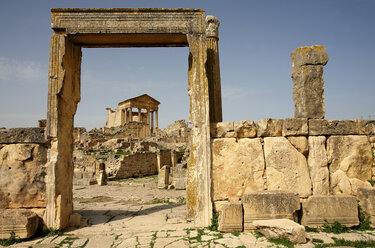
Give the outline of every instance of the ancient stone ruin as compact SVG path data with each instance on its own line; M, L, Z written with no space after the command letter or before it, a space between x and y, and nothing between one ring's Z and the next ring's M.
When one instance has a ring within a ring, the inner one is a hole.
M27 238L33 230L26 230L25 226L33 226L37 215L48 228L62 229L68 225L73 210L72 189L74 174L74 143L76 138L76 147L97 147L99 151L111 143L119 149L127 146L153 150L151 143L135 145L114 135L112 140L98 141L105 132L93 132L89 142L85 144L83 132L74 135L73 120L77 105L80 100L80 64L82 47L189 46L188 91L190 98L190 116L191 130L186 132L189 136L189 156L186 175L187 220L193 221L196 227L209 226L213 211L219 214L219 230L224 232L245 231L261 228L272 237L271 229L284 227L293 221L312 227L337 221L347 226L354 226L359 223L357 201L359 201L365 214L375 218L375 189L371 183L375 178L375 120L325 120L323 67L329 61L325 46L301 47L292 52L293 97L295 105L295 118L277 119L263 119L259 121L222 122L220 77L218 47L218 20L201 10L191 9L52 9L52 27L54 31L51 42L47 123L45 128L0 130L0 166L1 177L0 192L2 216L18 216L13 227L2 217L0 225L5 227L2 235L12 230L18 230ZM168 162L159 162L156 170L161 171L159 178L160 187L165 188L169 172ZM136 115L128 105L122 113L121 124L125 124L125 120L143 119L145 114L139 110ZM286 232L295 233L296 242L304 242L304 228L291 223ZM103 178L105 171L100 163L94 170ZM181 183L180 176L175 179L175 184ZM181 167L172 172L179 175ZM174 139L165 134L164 139ZM185 133L182 128L177 133Z
M151 97L146 94L119 102L117 107L114 111L107 107L107 115L106 128L118 127L128 125L134 122L140 123L144 123L144 129L145 136L149 136L152 134L158 133L158 106L160 102ZM138 112L133 112L133 108L137 108ZM153 119L155 115L155 120Z

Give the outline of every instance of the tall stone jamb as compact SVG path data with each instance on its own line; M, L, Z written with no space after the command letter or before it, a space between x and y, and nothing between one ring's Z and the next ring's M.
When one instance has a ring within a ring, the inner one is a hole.
M209 85L209 93L210 115L210 122L222 122L222 110L221 87L220 71L219 54L218 43L219 37L219 33L218 29L220 24L219 20L215 16L208 15L206 18L206 24L207 54L206 69L207 77Z
M295 105L295 118L300 118L323 119L325 115L323 67L327 64L329 58L328 57L325 46L316 45L309 47L299 47L291 53L292 69L292 78L294 83L293 88L293 98Z

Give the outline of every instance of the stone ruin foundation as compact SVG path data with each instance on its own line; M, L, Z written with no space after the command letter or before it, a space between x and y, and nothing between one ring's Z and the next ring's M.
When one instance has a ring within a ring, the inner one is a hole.
M300 47L292 53L293 98L295 103L295 118L279 119L264 119L259 121L221 122L221 104L217 41L218 37L218 21L211 17L205 19L205 14L202 10L128 9L53 9L52 14L52 25L54 32L51 38L48 108L46 128L14 129L0 130L1 183L0 192L2 215L1 222L3 239L10 230L18 230L21 237L29 237L32 230L26 230L24 226L33 227L37 218L41 218L47 227L61 229L67 226L72 212L73 152L73 119L80 96L80 69L81 47L144 46L189 46L188 92L190 97L190 121L192 125L190 136L190 157L187 174L187 199L188 219L194 220L196 226L209 226L213 210L219 213L219 230L226 232L250 230L261 220L282 218L297 221L312 227L323 224L325 219L329 222L338 221L347 226L358 225L357 199L361 204L366 215L375 217L375 188L370 184L375 178L375 122L370 120L325 120L323 67L329 60L324 46ZM14 216L16 224L10 227L4 216Z

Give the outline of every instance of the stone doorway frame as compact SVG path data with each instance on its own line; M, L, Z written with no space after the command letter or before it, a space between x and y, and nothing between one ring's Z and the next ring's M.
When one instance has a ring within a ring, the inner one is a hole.
M67 226L73 209L73 194L72 190L73 170L72 154L73 150L73 134L74 117L80 96L81 47L189 47L188 92L190 99L190 107L189 120L192 124L191 146L187 177L187 201L188 219L194 220L195 226L200 227L209 226L212 215L211 182L211 164L209 90L208 79L206 70L207 54L205 12L198 9L52 9L52 28L54 32L51 38L49 70L48 99L46 137L50 144L48 154L46 187L48 200L45 220L48 228L61 229Z

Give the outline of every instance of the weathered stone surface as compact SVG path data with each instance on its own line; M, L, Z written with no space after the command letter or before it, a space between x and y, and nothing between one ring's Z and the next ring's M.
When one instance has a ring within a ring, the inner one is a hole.
M169 166L165 165L159 170L158 177L158 188L160 189L164 189L168 188L169 182Z
M223 207L230 203L229 201L214 201L214 211L218 213L219 212L221 211Z
M242 204L240 203L228 203L222 207L219 213L218 226L218 231L222 232L226 232L243 231L243 213Z
M232 199L240 199L245 191L250 192L262 190L264 186L263 176L264 170L264 160L261 142L259 138L251 139L245 138L236 140L235 138L227 138L223 139L217 139L213 140L212 147L213 190L213 195L214 201Z
M298 152L302 153L306 158L309 152L308 141L308 140L306 137L302 136L290 136L286 138L288 139L288 141L296 148Z
M354 226L359 224L358 216L357 201L356 197L352 196L313 196L302 203L303 211L302 219L301 221L302 225L312 227L317 227L329 222L331 224L336 221L337 221L344 225L349 227Z
M30 210L22 209L4 209L0 211L0 239L8 239L13 231L16 237L17 238L24 239L32 237L35 233L39 224L39 219L37 215Z
M323 65L323 66L327 64L329 58L327 53L326 50L325 46L318 45L314 45L310 47L300 47L296 49L291 53L292 67L292 71L299 68L300 66L307 65Z
M282 135L285 136L307 136L308 134L308 120L304 118L286 118L288 119L284 119L283 124Z
M267 137L280 136L282 135L283 121L282 119L272 119L266 118L268 119L263 119L259 120L256 124L257 128L257 136L260 137Z
M210 125L210 129L211 137L214 138L232 138L236 137L236 134L234 130L234 122L218 122L216 123L211 123Z
M46 173L47 149L44 145L38 144L12 144L6 145L0 150L0 208L22 208L45 207L47 202L46 195L46 186L45 177Z
M45 137L44 134L44 128L12 128L10 129L0 129L0 144L5 144L26 143L34 143L41 144L46 143Z
M325 145L326 140L325 136L311 136L308 138L309 152L307 163L309 168L313 189L313 195L329 195L329 175L327 155Z
M358 191L357 197L360 202L362 209L365 214L366 215L370 217L372 227L375 227L375 188L359 188Z
M375 130L375 121L361 120L331 120L313 119L309 119L309 135L363 135L367 135L372 134Z
M300 197L308 197L311 193L311 182L307 165L306 158L293 147L285 137L266 137L264 140L264 152L266 164L266 169L267 185L269 190L285 190L298 193Z
M348 177L342 170L338 170L333 173L331 173L330 178L330 190L332 194L337 195L339 194L352 195L352 190L349 178Z
M306 235L304 226L300 225L292 220L286 219L279 219L275 220L261 220L253 221L253 225L257 228L257 230L261 233L268 239L272 238L275 239L279 239L286 238L292 242L297 244L306 243Z
M256 220L279 219L288 219L293 220L295 211L299 210L300 208L299 198L298 195L290 192L276 191L263 191L259 192L250 194L245 194L242 199L242 201L244 212L244 230L250 230L255 229L252 223Z
M346 173L349 178L357 178L363 181L371 180L372 171L371 171L373 160L371 146L368 140L367 136L358 136L350 135L348 136L332 136L327 139L327 148L328 162L330 165L330 172L332 173L340 169Z
M245 120L238 122L234 122L234 130L236 133L236 137L239 138L253 138L257 136L257 131L256 124L252 121L246 120Z
M349 178L349 180L351 187L352 193L355 197L358 193L358 189L361 188L372 188L371 184L367 181L363 181L356 178Z

